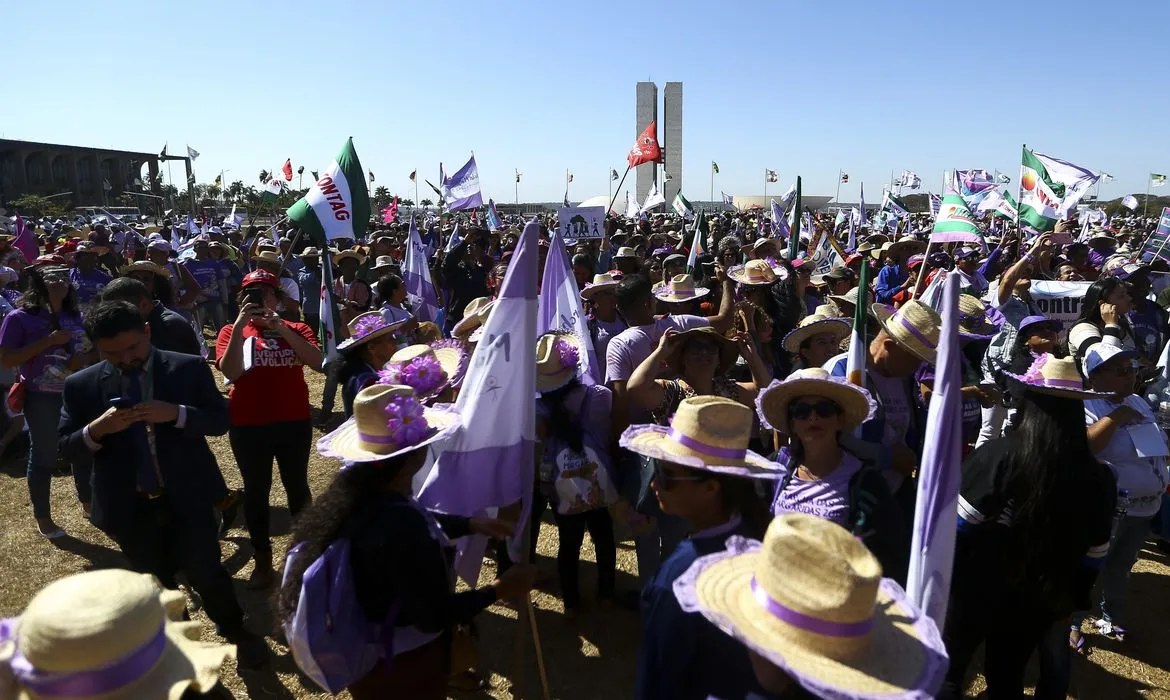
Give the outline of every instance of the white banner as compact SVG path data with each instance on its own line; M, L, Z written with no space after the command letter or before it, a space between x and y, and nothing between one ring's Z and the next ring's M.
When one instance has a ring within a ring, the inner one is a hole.
M558 225L557 232L563 240L595 238L601 238L605 236L605 207L599 206L595 207L562 207L558 213Z

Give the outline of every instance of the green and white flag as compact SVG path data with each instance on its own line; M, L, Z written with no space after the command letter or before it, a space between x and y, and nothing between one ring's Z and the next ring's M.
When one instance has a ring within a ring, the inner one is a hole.
M687 261L687 273L693 275L698 266L698 257L706 252L704 245L704 239L708 232L704 213L700 212L694 224L693 238Z
M1059 218L1059 211L1065 188L1061 183L1055 182L1050 178L1047 169L1031 150L1024 146L1022 154L1021 174L1020 178L1021 198L1019 204L1019 220L1021 224L1026 224L1040 232L1053 231Z
M337 347L337 330L340 326L339 308L335 300L331 256L327 251L321 257L320 307L321 311L318 332L318 342L322 351L322 368L340 357Z
M1164 186L1167 180L1167 176L1163 174L1150 173L1150 187L1154 188Z
M288 219L298 227L313 241L319 245L338 239L358 240L365 233L370 217L370 203L365 175L350 137L336 159L321 173L305 195L287 210Z
M287 190L287 183L282 179L273 177L268 180L261 197L262 203L269 204L276 201L280 194Z
M976 223L976 219L971 213L962 197L952 190L948 190L943 197L930 239L931 243L969 242L983 243L983 238Z
M899 217L907 216L909 212L904 202L887 190L884 194L881 209L892 212Z
M684 217L690 214L693 214L693 205L679 192L676 195L672 202L672 207L677 214Z

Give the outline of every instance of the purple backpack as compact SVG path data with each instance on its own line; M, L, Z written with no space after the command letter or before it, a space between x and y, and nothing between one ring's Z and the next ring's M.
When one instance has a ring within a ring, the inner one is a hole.
M349 537L341 537L332 543L304 572L296 611L290 619L284 621L283 628L296 665L320 687L335 695L364 677L383 657L388 670L393 660L393 636L397 605L392 606L386 620L380 623L371 623L357 600L350 563L351 546ZM294 558L300 554L301 544L290 549L286 561L286 575Z

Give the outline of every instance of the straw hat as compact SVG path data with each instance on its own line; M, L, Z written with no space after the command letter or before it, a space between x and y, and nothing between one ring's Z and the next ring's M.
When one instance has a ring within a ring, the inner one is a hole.
M995 336L1006 321L1002 314L999 310L985 305L976 296L965 294L960 294L958 303L960 316L959 321L959 335L965 340L988 340Z
M927 247L926 243L911 236L906 235L893 242L889 243L883 245L882 250L887 251L894 256L899 256L909 254L921 253L925 251Z
M740 284L755 286L772 284L780 279L766 260L750 260L742 265L731 268L727 273L728 277Z
M440 339L429 344L440 364L448 374L448 384L453 387L459 387L465 377L470 362L470 351L466 342L457 338Z
M171 278L172 274L167 268L146 260L132 262L120 268L120 274L125 276L133 272L138 272L145 271L167 279Z
M824 305L817 307L815 312L801 320L797 328L789 332L782 340L782 346L790 353L797 353L801 344L810 337L821 334L830 334L834 335L833 344L838 345L844 338L850 334L852 325L850 321L836 315L832 308Z
M379 381L386 384L405 385L411 387L421 400L436 396L451 384L451 378L458 373L460 381L466 368L466 351L462 345L454 346L448 345L443 348L442 356L431 346L423 344L415 344L398 349L386 364L379 374Z
M494 305L494 301L489 297L479 297L468 302L464 309L463 318L452 327L451 334L456 337L465 338L474 330L483 324Z
M580 292L580 297L584 300L589 300L598 292L615 289L619 282L609 273L595 274L592 282L587 284L584 289Z
M678 346L676 352L669 357L665 359L666 364L677 372L681 358L687 344L693 340L700 339L707 339L718 343L720 361L715 373L717 376L725 374L734 366L739 356L739 350L735 341L718 332L710 326L701 326L677 333Z
M770 429L786 431L788 427L788 406L793 399L802 396L819 396L831 400L842 409L843 430L851 430L870 418L876 410L876 404L867 390L851 383L846 378L833 376L821 368L809 368L795 371L783 381L775 381L758 394L756 401L757 410L763 425Z
M668 427L657 425L635 425L628 428L620 437L620 446L638 454L674 464L728 475L770 479L780 478L779 466L747 448L752 435L753 418L751 409L741 403L722 397L703 395L682 400Z
M633 247L621 246L613 257L615 259L635 259L638 257Z
M387 255L385 256L377 256L375 260L375 265L370 268L372 272L376 272L380 270L385 270L393 268L397 266L397 264L392 256Z
M886 333L907 350L927 363L934 364L938 342L941 319L936 311L916 299L907 302L896 310L883 304L874 303L871 307L871 311Z
M302 252L300 256L301 258L320 257L320 250L314 246L310 246L305 248Z
M350 259L358 260L359 266L365 259L364 255L352 250L346 250L340 252L334 256L333 263L335 265L339 265L343 260Z
M854 287L843 295L829 295L829 299L837 303L838 308L850 315L856 306L860 287ZM867 303L873 303L874 297L872 293L867 291ZM849 305L849 309L840 308L842 303Z
M682 610L696 612L784 672L816 696L834 698L923 700L934 697L946 675L947 655L935 622L911 605L901 586L882 575L881 565L864 544L839 525L811 515L792 513L779 516L770 524L762 544L738 537L731 538L725 551L699 558L673 585Z
M696 286L693 277L689 274L680 274L675 276L661 288L654 292L655 297L664 302L677 303L691 301L703 297L709 293L709 288Z
M869 254L874 258L880 258L881 253L882 251L877 244L869 241L866 241L859 244L856 250L857 253L861 255Z
M354 399L353 416L336 429L318 440L317 449L321 455L351 462L370 462L384 460L410 452L451 436L460 426L459 413L451 406L425 407L409 386L376 383L361 390Z
M1078 371L1075 360L1071 357L1059 359L1050 354L1046 353L1036 359L1027 371L1022 375L1005 373L1018 382L1024 389L1042 394L1071 399L1091 399L1108 397L1114 394L1085 389L1081 375Z
M109 569L78 574L55 581L36 594L19 620L0 622L0 667L12 666L17 700L38 700L63 697L126 700L142 698L177 700L189 689L203 694L216 685L222 663L235 657L235 645L201 642L201 624L181 621L186 599L181 592L160 590L152 577L123 570ZM83 675L89 678L82 687L107 689L105 693L69 691L69 684L82 682Z
M538 393L546 393L557 390L588 370L588 358L581 340L576 334L569 332L549 332L539 337L536 346L536 389Z
M395 323L389 323L380 311L370 311L358 315L347 324L351 336L337 345L337 350L343 352L388 334L391 334L403 327L407 322L406 320Z
M258 263L261 262L265 262L278 265L282 263L279 255L274 249L262 249L252 257L252 260Z

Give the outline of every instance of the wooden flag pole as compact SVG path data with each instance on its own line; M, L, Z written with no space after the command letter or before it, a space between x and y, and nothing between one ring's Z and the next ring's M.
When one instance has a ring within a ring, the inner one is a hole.
M536 621L532 608L531 591L524 595L522 606L518 610L518 625L515 649L516 659L515 678L513 682L513 697L524 698L524 637L525 627L523 618L528 617L528 624L532 633L543 700L550 700L549 686L544 663L542 647ZM538 536L539 524L533 529L531 514L521 534L520 541L523 546L520 555L520 564L529 564L530 538Z

